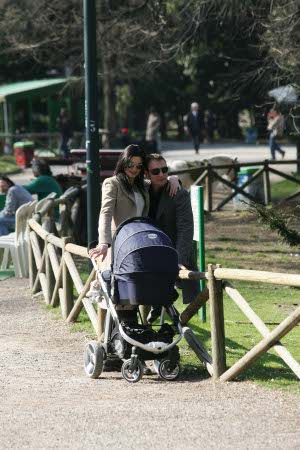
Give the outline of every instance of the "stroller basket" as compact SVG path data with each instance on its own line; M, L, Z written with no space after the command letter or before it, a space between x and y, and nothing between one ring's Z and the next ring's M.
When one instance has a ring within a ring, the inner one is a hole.
M175 333L171 326L167 324L163 324L160 329L156 333L156 331L145 326L133 324L132 328L129 324L123 327L126 334L133 339L141 343L146 344L150 342L157 342L172 343Z

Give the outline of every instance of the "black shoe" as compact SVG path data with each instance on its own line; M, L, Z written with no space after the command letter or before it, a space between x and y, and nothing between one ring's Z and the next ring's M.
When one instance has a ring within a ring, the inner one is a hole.
M153 306L155 307L151 307L151 309L147 317L147 322L151 324L159 317L160 317L161 313L161 306Z
M285 157L285 153L287 152L283 151L282 152L281 154L282 156L283 159Z
M199 154L199 151L197 150L196 149L195 154Z

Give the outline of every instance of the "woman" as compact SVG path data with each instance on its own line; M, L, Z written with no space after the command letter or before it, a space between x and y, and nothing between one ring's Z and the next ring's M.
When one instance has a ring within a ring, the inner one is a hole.
M102 188L102 202L99 223L99 244L93 249L89 251L89 257L94 258L102 257L102 262L106 257L112 242L112 237L117 227L124 221L132 217L143 216L147 216L149 211L149 202L148 183L144 178L145 154L138 146L132 144L125 148L118 161L114 176L106 179L103 183ZM178 179L176 177L171 179L170 190L171 197L177 192L178 186Z

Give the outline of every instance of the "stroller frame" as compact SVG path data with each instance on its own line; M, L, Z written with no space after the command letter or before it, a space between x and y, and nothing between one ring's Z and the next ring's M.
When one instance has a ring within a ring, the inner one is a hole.
M100 287L100 296L104 297L107 306L107 310L104 328L104 332L99 341L94 341L87 343L85 351L85 370L87 375L91 378L98 378L103 370L103 364L106 359L113 361L120 360L124 362L121 369L123 378L129 382L136 382L140 380L144 373L145 364L143 360L151 360L150 354L153 357L155 370L162 379L169 381L177 379L180 374L180 368L179 359L176 355L176 349L179 356L178 348L175 347L183 337L183 331L179 319L179 315L172 303L167 308L168 314L177 328L179 336L170 343L156 341L145 343L140 342L127 335L120 321L117 313L116 306L109 295L106 282L103 277L101 271L98 267L96 261L92 259L93 266L96 272ZM110 351L110 340L113 327L118 330L123 340L132 346L132 350L130 359L125 359ZM164 325L164 319L165 307L162 306L160 325ZM141 358L139 357L143 352L147 352L145 357ZM126 220L120 227L128 222Z
M108 293L106 283L102 276L101 272L93 259L93 264L96 271L98 280L100 284L100 291L106 302L107 308L103 335L100 342L88 343L86 349L91 355L85 357L85 361L89 364L85 364L86 374L92 378L98 378L103 370L103 364L105 359L113 361L123 361L121 372L124 379L129 382L137 382L143 377L145 366L139 356L139 351L141 350L153 355L154 365L155 370L161 378L168 381L172 381L178 378L180 374L180 365L178 360L174 361L167 356L183 337L183 331L180 323L178 314L173 305L169 306L168 310L173 313L173 317L177 318L177 328L180 335L169 344L163 342L155 343L156 347L150 342L146 344L140 342L127 335L118 317L115 305L112 301ZM119 332L124 340L133 347L130 359L119 358L117 355L110 353L110 342L111 332L113 327L117 327ZM160 324L164 324L164 306L162 309ZM93 361L92 370L91 369L91 357Z

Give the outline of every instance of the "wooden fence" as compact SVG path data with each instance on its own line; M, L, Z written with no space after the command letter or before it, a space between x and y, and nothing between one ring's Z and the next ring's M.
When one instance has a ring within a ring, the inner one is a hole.
M222 381L228 381L235 378L246 369L263 354L272 347L296 375L300 380L300 365L279 341L284 336L300 322L300 306L271 332L251 308L247 302L228 280L242 280L300 287L300 276L296 275L246 270L224 269L219 266L214 267L210 264L206 273L181 270L179 275L181 279L207 279L209 296L205 293L196 300L198 307L210 299L210 310L212 349L212 359L200 343L196 341L197 353L213 377ZM75 259L78 256L88 261L87 248L70 243L70 238L64 237L60 238L45 230L34 218L29 220L28 234L29 250L29 269L30 287L33 295L42 291L46 304L57 307L60 303L63 317L68 323L75 321L84 307L99 339L102 332L98 313L94 306L86 296L91 282L95 277L95 269L90 274L86 282L82 281ZM227 293L263 336L262 341L254 347L242 358L226 371L225 331L223 301L223 290ZM191 330L187 329L185 335L190 343L191 335ZM74 287L77 293L74 297Z
M252 309L249 304L232 284L228 280L250 281L255 282L289 286L300 287L300 276L298 275L250 270L225 269L218 265L214 267L209 263L207 272L204 277L208 280L208 285L210 305L211 334L212 344L212 357L213 377L222 381L229 381L234 379L243 372L273 346L275 351L300 380L300 365L279 341L300 322L300 305L285 319L274 329L270 331L265 324ZM262 335L263 339L229 369L226 368L225 331L225 327L223 301L223 294L224 290L228 295L241 310ZM181 271L181 277L188 279L203 279L203 273L186 271ZM208 300L207 296L204 301Z
M221 210L226 204L239 194L251 201L257 202L257 199L250 193L245 190L247 187L256 182L259 177L262 177L263 183L263 192L265 205L272 203L272 196L270 178L270 174L274 174L300 185L300 179L273 168L274 165L298 165L300 162L299 160L287 160L281 161L265 160L263 161L243 163L233 162L232 164L216 165L207 164L199 167L177 170L170 173L179 175L186 173L194 174L199 177L194 181L193 185L205 185L205 192L207 209L209 212ZM217 205L213 207L214 190L213 185L213 181L218 181L231 189L231 193ZM249 179L240 186L237 185L237 175L240 169L248 166L257 167L257 171L251 175ZM228 173L233 170L235 174L234 181L230 181L218 174L218 169L227 169ZM300 190L281 201L283 202L300 194Z

